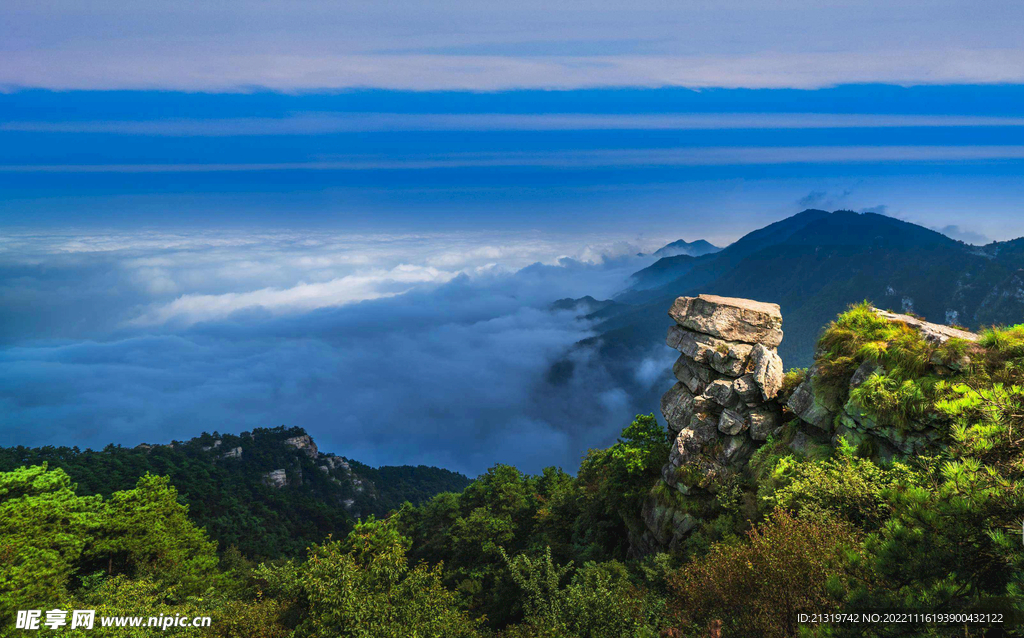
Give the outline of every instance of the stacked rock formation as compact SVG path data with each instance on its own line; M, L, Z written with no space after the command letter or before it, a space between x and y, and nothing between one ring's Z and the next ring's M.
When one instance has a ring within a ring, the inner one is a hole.
M676 324L668 330L667 344L681 353L672 369L678 382L662 397L661 409L675 438L662 473L663 485L654 489L645 504L642 516L645 529L631 538L632 551L638 555L674 548L698 522L692 512L702 498L710 497L722 480L742 467L758 445L781 427L781 408L775 398L782 384L783 363L775 350L783 338L779 305L743 299L701 295L678 298L668 312Z
M661 408L669 427L676 435L668 463L663 470L664 481L684 494L696 487L713 489L715 480L744 462L759 442L764 440L780 426L780 408L773 400L780 389L783 376L783 363L775 350L783 338L779 305L741 299L701 295L697 297L679 297L668 313L677 324L668 329L667 344L682 353L673 367L678 383L663 396Z
M815 363L808 371L806 378L794 391L787 404L790 411L806 426L799 429L790 444L791 448L800 452L809 442L837 446L841 436L849 445L869 451L872 457L887 459L895 456L915 454L933 446L940 439L940 434L927 419L910 421L905 429L881 425L861 409L849 394L876 372L885 372L879 365L869 360L862 362L845 383L849 392L838 394L824 386L817 357ZM978 342L980 335L945 325L927 322L916 317L873 308L875 314L891 322L902 324L919 332L926 341L937 346L953 338L968 342ZM942 376L955 373L971 364L970 356L965 354L955 361L943 361L935 353L929 364Z

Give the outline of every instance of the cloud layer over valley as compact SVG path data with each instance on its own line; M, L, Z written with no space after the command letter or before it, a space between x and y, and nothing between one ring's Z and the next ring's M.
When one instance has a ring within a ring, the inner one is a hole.
M6 427L2 444L101 446L113 441L127 445L187 438L205 430L233 431L283 424L305 426L324 448L371 464L432 463L475 474L496 462L511 462L531 471L552 463L574 468L581 451L611 441L636 410L657 407L632 405L633 389L619 388L586 351L571 346L592 333L576 312L548 310L552 300L589 294L605 298L621 288L629 274L652 260L635 256L637 250L656 248L657 240L640 246L597 236L585 247L579 240L527 233L483 237L472 233L349 236L311 232L260 234L199 231L193 233L9 234L0 247L3 343L0 353L0 404ZM649 361L637 360L637 388L662 382L671 358L653 343ZM574 364L572 377L552 382L548 371L569 352Z

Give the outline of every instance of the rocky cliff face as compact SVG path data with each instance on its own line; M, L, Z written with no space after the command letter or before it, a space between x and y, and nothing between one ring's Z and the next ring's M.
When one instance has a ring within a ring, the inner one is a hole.
M741 467L756 447L779 428L781 409L775 399L782 383L783 367L776 350L783 337L781 312L777 305L741 299L702 295L678 298L668 312L676 324L668 330L667 344L681 353L672 369L678 382L662 398L662 411L675 438L668 461L662 472L663 486L697 500L710 495L721 481ZM647 530L635 544L640 552L673 547L697 523L693 514L678 506L678 500L659 498L657 489L645 505L643 516Z
M885 371L882 367L868 360L861 363L845 382L846 392L837 394L834 388L822 380L822 353L818 353L814 366L809 369L805 379L795 390L787 403L788 411L799 419L797 435L791 445L795 450L808 443L820 443L838 446L840 436L850 445L870 451L872 455L882 459L918 453L935 444L940 433L925 419L911 421L905 428L881 425L861 410L851 393L867 381L873 374ZM873 309L876 315L889 321L905 325L919 333L925 341L937 346L955 338L969 343L978 341L979 335L961 329L927 322L912 316ZM969 355L965 354L956 360L944 361L934 356L930 362L933 367L945 368L947 373L954 372L970 364Z
M308 435L299 435L301 436L292 437L285 439L284 443L293 447L301 451L311 458L316 460L319 456L319 451L313 439Z
M783 363L776 350L783 337L780 306L744 299L703 295L677 298L668 313L676 323L668 330L667 345L681 352L672 369L678 382L662 397L661 408L674 441L659 484L652 491L641 514L647 530L632 540L634 554L675 549L697 524L701 513L724 481L743 470L753 452L771 436L784 440L795 453L807 453L817 446L837 446L842 436L847 443L882 458L918 453L934 444L939 434L925 421L911 423L907 428L880 427L849 398L849 392L835 393L834 382L825 387L818 360L792 394L780 401L779 393L783 382ZM970 342L979 339L975 334L947 326L925 322L914 317L873 309L877 316L919 332L927 342L937 345L954 338ZM853 390L880 369L867 361L841 383ZM970 361L934 361L930 365L956 370Z

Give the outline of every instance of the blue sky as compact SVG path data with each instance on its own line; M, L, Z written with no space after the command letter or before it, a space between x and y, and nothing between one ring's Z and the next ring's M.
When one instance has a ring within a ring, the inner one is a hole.
M358 229L505 229L590 230L662 236L698 235L726 242L741 233L807 205L861 209L885 206L888 213L930 226L965 225L990 238L1004 239L1024 233L1019 212L1024 141L1024 89L1019 85L910 86L858 85L816 89L615 89L554 91L521 90L495 93L362 90L297 95L265 92L220 94L143 91L75 91L17 90L0 96L0 192L5 200L4 218L9 225L308 225Z
M637 255L682 237L726 244L744 233L808 207L880 211L976 244L1024 236L1024 6L1019 3L913 2L615 2L426 3L318 2L212 3L12 0L0 6L0 418L5 425L0 444L132 445L282 423L307 427L324 448L371 463L434 463L473 474L500 460L534 470L552 462L572 469L584 449L610 442L634 413L655 411L618 386L592 352L569 349L594 328L576 314L546 310L559 297L611 297L651 258ZM653 343L633 361L636 388L665 383L671 353ZM567 387L545 382L550 365L569 355L579 373Z

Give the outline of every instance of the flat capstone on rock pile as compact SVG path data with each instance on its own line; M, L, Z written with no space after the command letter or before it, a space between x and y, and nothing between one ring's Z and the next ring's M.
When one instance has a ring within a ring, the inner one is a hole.
M696 297L678 297L668 313L676 324L668 330L667 344L681 353L672 370L678 382L662 397L661 408L675 439L662 473L665 483L685 494L694 489L713 490L717 482L743 465L758 445L779 429L781 422L780 406L774 400L781 387L783 376L783 363L776 350L783 338L781 313L778 305L744 299L700 295Z

